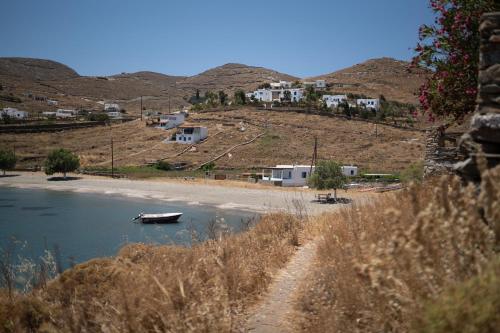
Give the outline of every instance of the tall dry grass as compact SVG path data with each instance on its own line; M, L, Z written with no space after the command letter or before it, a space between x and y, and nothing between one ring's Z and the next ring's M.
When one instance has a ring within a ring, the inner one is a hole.
M27 295L18 294L12 301L5 295L0 293L0 331L7 332L41 331L88 332L165 332L206 331L227 332L235 329L237 318L246 305L267 287L272 273L286 262L298 244L298 236L302 226L301 221L289 214L272 214L263 217L259 223L249 231L230 236L220 234L217 239L197 244L190 248L175 246L157 246L137 244L125 246L115 258L96 259L76 266L66 271L46 286Z
M335 214L323 215L317 223L315 229L320 238L317 256L318 262L307 283L302 289L298 307L304 316L299 325L304 331L319 332L404 332L413 330L422 319L424 305L436 299L447 288L481 273L500 243L495 238L495 229L500 236L500 167L484 172L479 195L475 185L463 185L458 178L445 177L423 186L412 186L401 193L385 196L375 201L343 210Z

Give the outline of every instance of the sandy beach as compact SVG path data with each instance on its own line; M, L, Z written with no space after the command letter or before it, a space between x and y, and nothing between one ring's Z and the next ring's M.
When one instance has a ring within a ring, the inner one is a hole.
M312 202L316 191L305 189L298 189L257 186L249 186L245 183L235 184L235 182L189 180L173 179L135 180L78 175L67 175L76 179L61 181L50 180L44 173L36 172L16 172L14 176L0 177L0 186L7 186L21 188L30 188L87 193L97 193L139 198L150 198L158 200L182 202L192 205L209 205L224 209L235 209L263 213L278 211L287 211L295 213L298 206L306 210L308 214L314 215L337 208L341 205L329 205ZM366 198L367 194L351 192L338 191L339 195L357 200Z

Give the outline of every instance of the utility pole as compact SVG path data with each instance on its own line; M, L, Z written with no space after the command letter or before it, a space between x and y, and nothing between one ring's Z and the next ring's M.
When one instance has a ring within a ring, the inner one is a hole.
M143 108L142 97L141 95L140 102L140 108L141 118L141 122L143 119Z
M170 101L171 101L170 97L170 93L169 95L169 114L171 113L171 102Z
M375 123L375 133L377 139L378 136L378 123Z
M113 137L111 137L111 168L112 178L114 178L114 152L113 141Z
M314 139L314 146L312 158L311 163L310 171L309 175L312 175L313 170L313 166L317 165L316 164L317 158L317 142L318 144L317 136L315 136Z

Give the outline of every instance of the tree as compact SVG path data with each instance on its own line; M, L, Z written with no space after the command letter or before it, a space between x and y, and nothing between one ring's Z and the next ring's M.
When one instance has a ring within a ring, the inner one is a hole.
M259 84L258 89L270 89L271 87L270 83L264 83L260 85Z
M285 90L283 94L284 94L284 101L290 102L292 98L292 96L291 91L287 90Z
M214 107L217 105L218 95L210 91L207 91L205 94L205 103L212 107Z
M309 185L314 188L321 190L328 189L334 189L334 197L337 198L336 190L344 187L345 183L347 182L347 178L342 172L341 166L337 162L329 160L331 161L320 161L316 167L314 172L309 179Z
M226 105L227 99L227 95L224 91L220 90L218 93L218 96L220 105Z
M429 120L434 120L436 116L442 117L451 116L457 119L461 119L467 114L474 110L477 91L478 77L479 47L480 41L478 29L482 13L496 10L500 10L500 5L497 0L430 0L430 5L436 17L434 25L421 25L419 32L420 41L415 48L417 54L412 61L412 65L432 70L432 74L421 87L419 99L424 112L428 112Z
M79 168L80 164L78 156L67 150L61 148L54 150L49 154L47 159L45 162L45 172L47 175L51 175L55 173L63 173L65 180L66 178L66 173L73 171Z
M200 98L200 93L199 89L196 89L196 93L195 97L196 95L196 100L199 100Z
M211 163L204 164L201 168L204 172L208 173L214 170L215 168L215 163L213 162L209 162Z
M12 170L15 166L17 159L14 152L12 150L8 150L0 149L0 169L3 170L3 175L5 175L7 169L8 170Z
M234 100L236 105L245 105L246 103L246 99L245 92L242 90L237 90L234 94Z

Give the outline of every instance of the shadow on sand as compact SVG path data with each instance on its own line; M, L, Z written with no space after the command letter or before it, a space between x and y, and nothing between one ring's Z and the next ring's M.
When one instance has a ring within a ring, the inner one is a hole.
M5 175L0 175L0 178L3 178L14 177L21 176L18 174L7 174Z
M50 181L69 181L82 179L82 177L75 177L67 176L66 178L62 177L51 177L46 180Z

